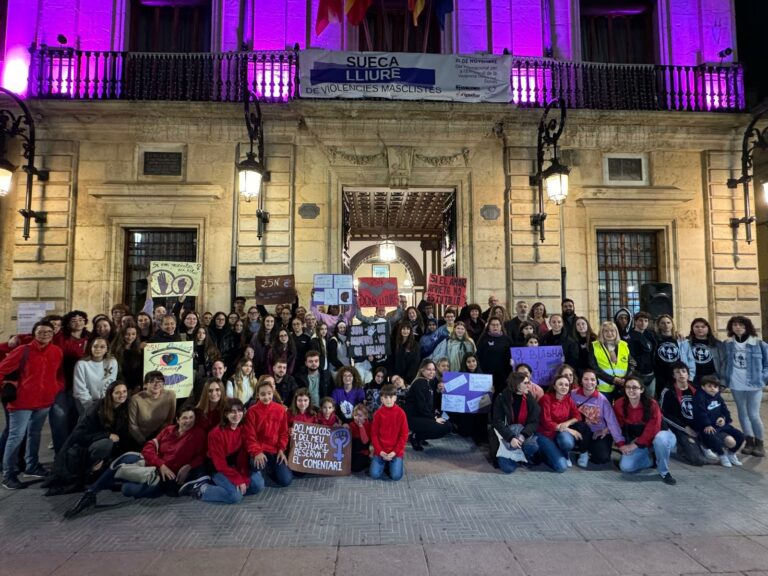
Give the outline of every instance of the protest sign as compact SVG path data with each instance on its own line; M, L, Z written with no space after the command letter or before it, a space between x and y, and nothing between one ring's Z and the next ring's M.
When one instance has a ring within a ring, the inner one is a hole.
M343 427L334 429L328 426L298 422L294 422L292 429L291 445L288 457L288 467L295 472L309 473L321 475L336 476L349 475L351 471L351 435L348 429Z
M388 278L360 278L358 288L358 305L360 308L369 307L395 307L399 305L398 293L397 278L392 277Z
M353 301L353 275L315 274L313 285L312 303L316 305L351 305Z
M255 277L256 287L255 298L256 304L283 304L295 302L296 294L294 275L286 275L260 276Z
M446 391L442 394L441 410L445 412L466 413L489 413L492 402L491 396L493 388L493 377L489 374L478 374L454 372L447 372L442 375Z
M444 276L433 274L429 274L426 295L426 300L435 304L462 306L466 305L466 299L467 279L462 277Z
M360 324L348 326L349 336L349 343L350 353L353 357L378 356L386 355L389 351L389 339L390 335L387 329L388 324L385 322L380 322L367 325Z
M521 363L528 364L532 369L532 373L531 377L532 381L543 387L547 387L551 384L558 367L564 362L564 354L561 346L537 346L531 347L510 348L513 361L513 365L516 366Z
M150 266L150 288L152 297L187 296L195 296L199 295L202 267L202 263L191 262L151 261Z
M165 376L165 388L174 391L177 399L187 398L191 395L194 377L193 364L193 342L147 343L144 349L144 375L151 371L160 371Z
M17 315L17 334L27 334L31 333L34 324L48 314L48 311L55 309L55 304L52 302L22 302L18 304Z

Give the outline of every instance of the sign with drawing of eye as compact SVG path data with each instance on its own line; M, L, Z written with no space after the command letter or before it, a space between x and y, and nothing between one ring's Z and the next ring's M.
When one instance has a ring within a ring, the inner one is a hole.
M144 349L144 374L155 370L163 373L165 380L165 388L175 391L177 399L190 397L193 386L193 342L170 342L168 343L147 343Z
M198 296L201 280L202 264L195 262L152 261L150 265L150 282L151 296L156 297L183 296Z

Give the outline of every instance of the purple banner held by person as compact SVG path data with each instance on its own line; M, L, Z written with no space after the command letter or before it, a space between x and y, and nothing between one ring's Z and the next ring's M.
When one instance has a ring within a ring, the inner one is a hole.
M552 384L552 380L558 368L564 361L564 354L561 346L534 346L532 347L518 347L510 348L511 356L514 368L521 363L531 366L532 372L532 381L537 384L545 388Z
M442 375L445 389L442 395L441 407L444 412L463 413L486 413L490 412L492 400L493 376L488 374L478 374L454 372L447 372Z

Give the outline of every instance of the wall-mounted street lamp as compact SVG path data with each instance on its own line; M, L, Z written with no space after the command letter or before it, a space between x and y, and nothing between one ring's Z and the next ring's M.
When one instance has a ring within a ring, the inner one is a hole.
M566 113L565 99L559 98L549 102L545 108L538 127L537 150L537 173L530 177L530 185L538 187L538 212L532 215L530 219L532 226L539 231L541 241L545 241L544 223L546 219L544 193L545 189L549 200L558 205L564 201L568 194L568 181L570 168L560 163L558 156L558 141L565 127ZM556 107L560 113L558 117L549 117L550 113ZM544 168L546 160L550 164Z
M731 177L727 181L727 188L732 189L737 189L740 183L743 187L744 199L744 216L740 218L730 218L730 225L736 232L741 224L746 226L746 243L752 243L752 223L756 221L756 216L752 214L750 200L750 183L753 178L752 170L755 150L768 150L768 127L760 131L756 126L757 122L768 112L768 106L756 114L744 132L742 148L741 170L741 177L737 179ZM768 198L768 183L763 183L763 192Z
M249 202L253 199L257 199L258 205L256 213L258 221L257 236L261 240L269 219L269 213L264 210L263 182L270 182L270 174L266 169L266 163L264 153L264 145L262 116L258 99L250 90L245 89L244 106L245 120L250 142L250 147L245 159L236 164L239 178L239 193ZM255 105L255 113L250 110L250 103L252 98ZM254 140L256 143L257 153L254 153Z
M49 171L37 169L34 165L35 157L35 128L33 118L25 103L14 93L7 89L0 87L0 93L8 96L21 110L21 114L5 108L0 108L0 197L4 197L10 192L14 172L18 169L6 158L6 138L12 138L19 137L22 141L22 154L27 162L22 168L26 175L26 186L25 207L19 211L24 219L23 238L27 241L30 235L30 222L33 218L36 223L46 223L48 213L32 211L31 207L33 183L33 177L37 175L38 181L48 181Z

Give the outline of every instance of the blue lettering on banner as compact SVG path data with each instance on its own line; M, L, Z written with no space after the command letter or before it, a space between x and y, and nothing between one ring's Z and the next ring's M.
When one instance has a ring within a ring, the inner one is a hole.
M362 67L346 67L335 64L316 62L310 73L311 84L336 83L371 84L394 81L417 86L434 86L436 79L436 73L434 69L399 67L380 68Z

